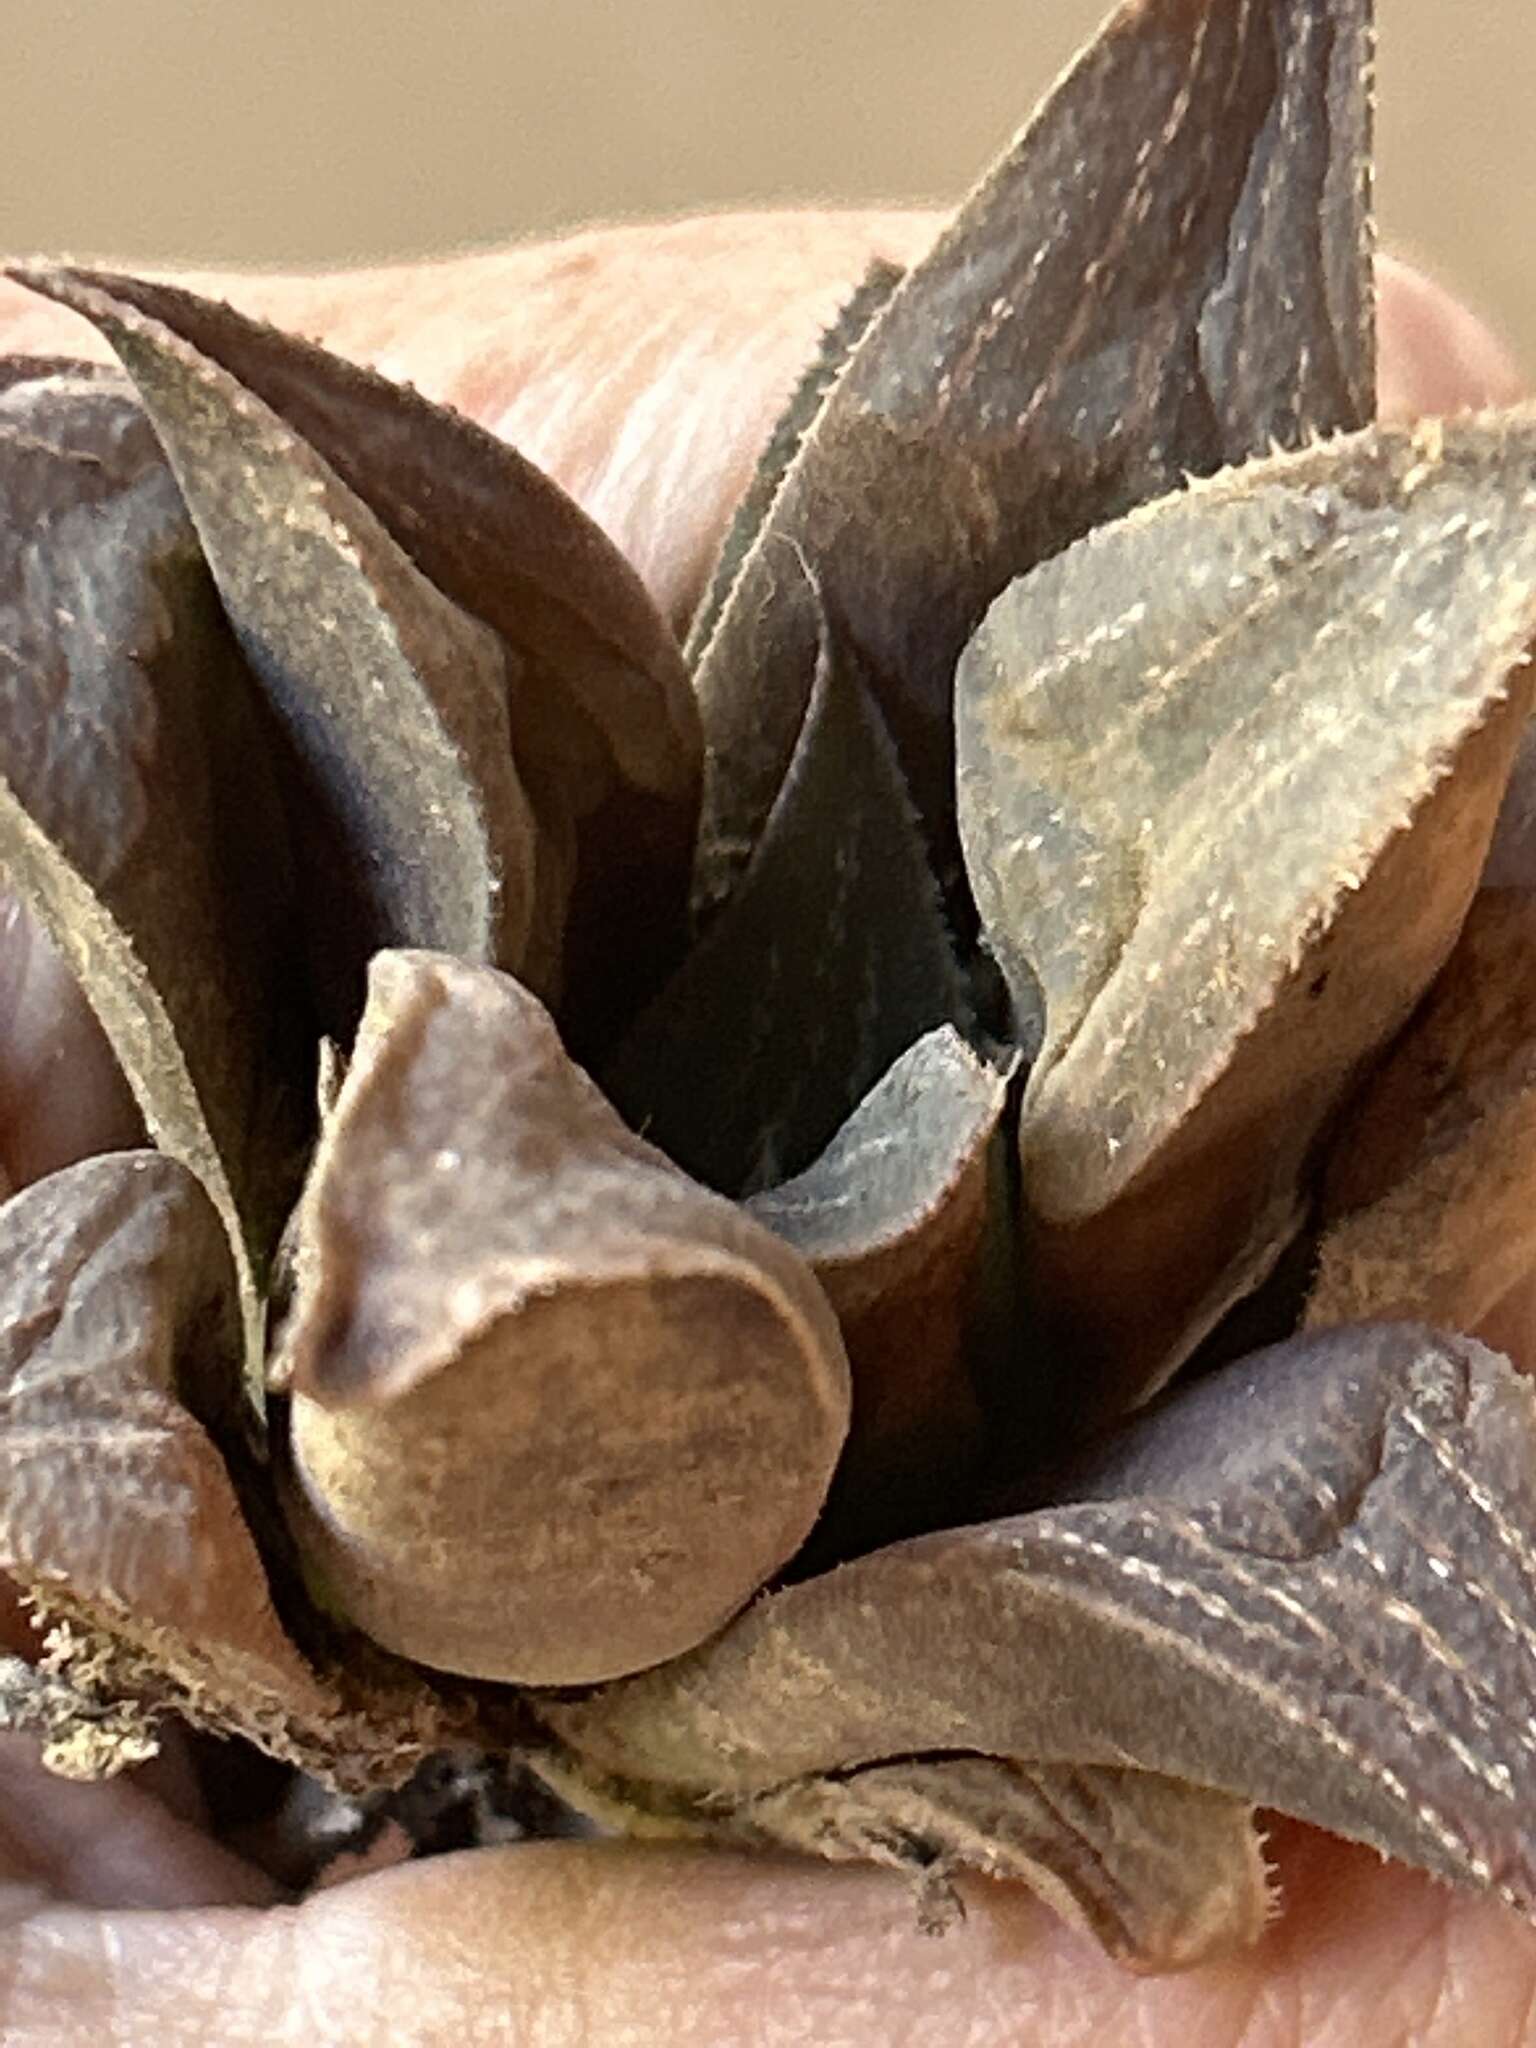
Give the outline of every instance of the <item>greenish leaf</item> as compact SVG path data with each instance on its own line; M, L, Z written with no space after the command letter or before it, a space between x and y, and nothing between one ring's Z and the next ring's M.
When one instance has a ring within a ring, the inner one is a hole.
M1299 1222L1302 1178L1320 1130L1372 1055L1401 1027L1452 947L1477 879L1531 694L1523 653L1536 628L1536 411L1521 410L1474 422L1372 431L1224 473L1096 533L1004 593L965 653L957 686L960 832L985 931L1021 1006L1043 998L1046 1033L1025 1094L1020 1140L1038 1305L1078 1368L1078 1411L1103 1414L1164 1380L1225 1307L1262 1277Z
M954 663L988 603L1010 580L1096 525L1199 474L1322 430L1362 426L1373 413L1373 336L1367 160L1371 72L1369 0L1135 0L1117 13L871 326L802 442L701 656L697 679L709 748L696 901L712 909L738 885L791 760L814 672L815 625L798 599L796 551L811 565L835 630L863 664L949 884L952 877L950 702Z

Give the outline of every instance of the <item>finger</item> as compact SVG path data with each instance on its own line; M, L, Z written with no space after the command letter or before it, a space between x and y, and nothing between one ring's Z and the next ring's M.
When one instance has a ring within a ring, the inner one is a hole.
M585 232L563 240L426 264L295 278L195 272L187 281L392 374L465 411L515 443L574 494L633 560L665 610L681 622L695 603L725 523L777 414L820 333L877 255L908 264L928 247L943 217L928 211L805 211L716 216ZM1404 264L1385 257L1380 267L1380 406L1390 418L1512 400L1521 387L1512 358L1490 330L1447 292ZM106 345L70 315L0 284L0 348L101 355Z
M1379 335L1378 404L1383 417L1401 419L1514 403L1525 394L1524 381L1511 352L1490 327L1441 286L1399 259L1382 257L1377 270Z
M564 240L427 264L300 278L191 273L185 281L329 346L459 408L510 440L575 496L626 552L664 609L681 625L702 591L715 547L761 447L819 335L877 255L908 264L929 245L941 216L909 212L791 212L711 217L582 233ZM105 345L79 322L0 283L0 349L103 355Z
M1014 1887L970 1885L965 1921L940 1938L919 1931L911 1895L890 1876L671 1850L558 1845L480 1851L405 1866L316 1895L297 1910L89 1915L47 1908L0 1937L0 2027L14 2048L72 2048L110 2038L222 2047L259 2041L323 2040L334 2047L451 2048L463 2040L560 2040L720 2048L803 2040L827 2048L908 2048L963 2041L971 2048L1082 2048L1110 2041L1231 2048L1521 2048L1536 1981L1536 1934L1494 1909L1450 1899L1415 1877L1314 1837L1289 1844L1295 1908L1255 1952L1175 1979L1135 1980L1109 1964Z
M0 1734L0 1897L41 1893L82 1906L172 1909L221 1904L267 1905L280 1895L272 1882L189 1821L179 1817L142 1782L127 1777L87 1784L63 1782L43 1769L32 1740Z

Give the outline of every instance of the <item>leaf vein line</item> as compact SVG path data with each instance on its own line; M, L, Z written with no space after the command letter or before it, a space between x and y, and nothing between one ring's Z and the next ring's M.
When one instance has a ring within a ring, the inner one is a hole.
M1472 1473L1447 1439L1414 1408L1406 1407L1400 1411L1402 1422L1426 1447L1444 1472L1461 1488L1486 1519L1500 1545L1528 1580L1536 1587L1536 1548L1502 1510L1494 1496Z
M1456 1578L1461 1591L1478 1606L1487 1608L1498 1625L1525 1653L1536 1666L1536 1630L1515 1611L1498 1591L1481 1579L1472 1579L1462 1576L1456 1560L1426 1538L1421 1530L1398 1511L1393 1511L1393 1518L1409 1538L1423 1551L1433 1570ZM1528 1724L1536 1734L1536 1714L1532 1714Z
M1352 1650L1345 1637L1301 1601L1243 1566L1236 1554L1218 1544L1190 1517L1160 1516L1159 1525L1173 1529L1193 1547L1214 1559L1217 1568L1246 1590L1274 1603L1306 1629L1325 1651L1338 1655L1362 1684L1387 1699L1416 1737L1439 1742L1464 1771L1501 1799L1511 1803L1515 1795L1508 1772L1478 1756L1434 1711L1424 1707L1370 1661ZM1319 1559L1311 1565L1317 1576L1347 1598L1352 1589ZM1265 1631L1281 1648L1288 1645L1283 1631ZM1486 1724L1483 1715L1474 1707L1478 1719Z
M1200 1639L1184 1637L1181 1652L1192 1662L1259 1701L1269 1712L1310 1739L1320 1741L1370 1782L1380 1786L1391 1801L1430 1835L1453 1863L1480 1884L1496 1888L1506 1902L1523 1912L1527 1905L1515 1891L1496 1881L1491 1867L1447 1816L1426 1800L1414 1798L1401 1776L1389 1765L1367 1754L1317 1705L1305 1710L1267 1681ZM1172 1599L1192 1602L1212 1619L1225 1623L1242 1639L1273 1639L1273 1631L1255 1628L1226 1603L1190 1581L1180 1579L1141 1557L1125 1557L1078 1531L1059 1530L1056 1535L1066 1549L1082 1552L1127 1579L1147 1581ZM1107 1597L1105 1602L1116 1619L1147 1633L1155 1624Z
M1404 1598L1395 1588L1390 1566L1353 1531L1347 1531L1341 1543L1360 1559L1388 1590L1390 1597L1377 1609L1385 1618L1410 1631L1429 1660L1445 1671L1460 1688L1468 1710L1480 1729L1493 1734L1506 1727L1519 1748L1536 1760L1536 1742L1524 1726L1507 1714L1418 1606ZM1513 1797L1513 1782L1508 1766L1477 1759L1475 1773L1503 1796ZM1458 1752L1465 1746L1447 1730L1443 1739ZM1318 1567L1321 1576L1336 1577L1325 1565ZM1346 1583L1339 1579L1341 1590L1347 1590Z

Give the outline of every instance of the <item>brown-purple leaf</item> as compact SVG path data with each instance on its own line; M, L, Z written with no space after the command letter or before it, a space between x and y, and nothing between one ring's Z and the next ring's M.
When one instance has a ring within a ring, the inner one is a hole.
M580 1767L720 1815L792 1780L902 1759L962 1754L1152 1771L1297 1816L1531 1911L1536 1898L1536 1817L1524 1792L1536 1753L1529 1709L1536 1640L1536 1390L1480 1344L1407 1325L1370 1325L1298 1339L1243 1361L1169 1399L1094 1456L1049 1509L897 1545L759 1602L713 1642L667 1667L539 1710Z
M123 387L123 374L117 365L65 356L44 356L21 354L2 354L0 358L0 395L17 385L61 377L71 382L97 380Z
M952 857L950 700L954 663L987 604L1009 581L1094 526L1199 474L1326 429L1361 427L1372 415L1374 381L1368 173L1371 50L1369 0L1135 0L1117 13L874 322L804 438L702 653L697 678L709 747L697 900L711 908L733 891L794 752L815 662L814 629L793 600L800 555L819 580L833 624L863 662L946 874Z
M1451 948L1475 886L1532 691L1523 652L1536 630L1536 415L1525 409L1466 423L1374 430L1226 472L1097 532L1004 593L965 653L957 688L960 828L984 929L1023 1010L1044 1001L1044 1038L1025 1093L1020 1140L1037 1300L1058 1346L1096 1380L1078 1399L1101 1415L1159 1385L1239 1294L1260 1280L1299 1222L1302 1179L1319 1130L1370 1058L1403 1023Z
M316 1736L338 1713L338 1702L287 1641L273 1610L264 1569L224 1463L193 1409L226 1409L241 1344L228 1246L214 1211L193 1178L174 1161L149 1152L90 1159L36 1183L0 1206L0 1457L6 1480L0 1508L0 1569L72 1627L85 1685L104 1641L119 1670L140 1680L155 1707L178 1706L205 1725L252 1734L280 1749Z
M817 1160L798 1177L751 1198L746 1208L806 1259L838 1317L853 1376L853 1413L849 1438L815 1539L818 1546L859 1547L911 1530L979 1459L983 1419L970 1369L991 1195L991 1153L1005 1105L1009 1077L980 1060L951 1026L926 1034L883 1075Z
M304 1543L336 1601L379 1642L429 1665L489 1678L577 1684L660 1661L718 1628L800 1545L820 1508L848 1424L848 1370L833 1313L808 1269L783 1242L637 1139L566 1055L545 1011L510 978L437 955L383 953L371 968L369 1005L299 1213L296 1308L284 1337L284 1370L292 1385L293 1509Z
M173 467L237 638L292 748L292 815L311 840L311 969L328 1013L350 1019L367 956L383 943L439 944L473 959L523 964L536 938L534 825L513 761L509 728L507 651L498 637L439 591L400 548L376 515L283 417L179 333L123 296L113 278L34 266L14 275L93 320L128 368ZM558 971L547 956L534 964L547 977Z
M644 1002L679 950L695 836L702 746L697 708L677 644L629 563L570 498L515 450L460 414L314 346L171 285L79 271L71 274L175 332L270 408L328 464L437 589L499 635L513 654L508 676L512 751L539 830L536 951L562 962L565 1007L592 1037Z
M1536 1270L1536 897L1523 890L1482 890L1475 896L1456 948L1411 1024L1353 1105L1331 1141L1320 1203L1318 1266L1304 1316L1309 1327L1398 1317L1473 1332Z
M149 425L119 374L65 370L12 380L0 395L0 850L7 884L46 926L95 1009L155 1141L202 1179L228 1228L240 1266L249 1352L260 1355L261 1331L253 1268L265 1259L294 1194L302 1108L303 1012L292 983L292 882L259 697L228 631L184 506Z
M754 858L734 898L598 1074L625 1119L701 1181L733 1196L767 1187L808 1167L883 1073L930 1029L969 1017L969 998L900 767L862 678L827 620L812 582L802 577L798 599L815 621L815 681L795 752Z

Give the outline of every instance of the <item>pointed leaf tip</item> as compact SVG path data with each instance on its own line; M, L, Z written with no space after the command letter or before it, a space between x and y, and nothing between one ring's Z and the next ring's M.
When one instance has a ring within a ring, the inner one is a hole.
M702 745L697 708L678 647L632 567L572 500L518 452L461 414L324 350L171 284L77 270L29 277L36 289L95 291L172 331L277 415L378 519L392 541L451 604L490 627L512 654L506 677L511 747L537 830L534 923L523 971L546 992L563 991L561 1025L600 1043L646 999L679 954L697 814Z
M302 794L291 808L314 836L306 851L318 908L312 960L333 1011L346 1018L367 954L384 942L437 942L472 958L522 960L534 923L532 826L513 764L508 728L506 656L497 638L442 595L399 548L374 514L280 415L180 333L117 292L118 279L58 268L31 270L22 279L88 319L105 335L131 375L167 452L237 637L291 744Z
M792 756L814 669L814 628L792 601L780 563L786 545L800 550L823 589L828 612L863 662L949 891L962 893L952 829L951 685L956 658L987 605L1010 580L1098 524L1222 465L1370 420L1374 401L1374 310L1369 182L1371 39L1370 0L1256 0L1242 6L1137 0L1117 11L870 325L802 438L702 652L696 679L709 746L696 900L712 913L738 886Z

